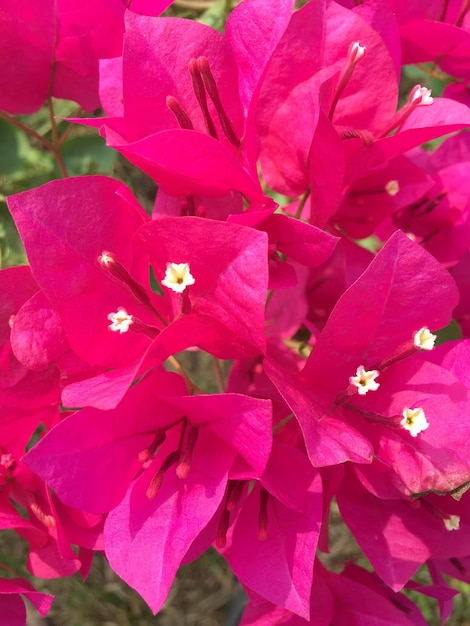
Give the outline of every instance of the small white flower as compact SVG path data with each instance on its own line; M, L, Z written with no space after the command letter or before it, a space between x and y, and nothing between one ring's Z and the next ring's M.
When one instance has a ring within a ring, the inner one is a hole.
M160 283L178 293L182 293L187 287L194 284L195 280L190 271L189 264L185 263L175 264L177 263L167 263L165 277Z
M386 193L392 197L398 194L400 190L400 188L398 180L391 180L386 183L385 188Z
M430 332L429 328L424 327L415 333L414 338L414 344L416 348L424 350L433 350L434 346L437 336Z
M419 102L417 102L417 106L431 105L433 103L433 99L431 96L432 90L425 88L420 85L416 85L412 90L409 97L409 103L415 103L419 98Z
M442 521L444 522L444 526L449 530L458 530L460 526L460 516L458 515L449 515L449 517L445 517Z
M108 320L112 323L109 325L109 329L114 332L118 332L121 334L127 332L132 324L134 323L132 315L129 315L123 308L119 308L117 312L110 313L108 316Z
M460 521L460 517L457 515L451 515L447 518L444 518L443 521L446 528L446 529L450 531L455 530L459 530Z
M356 375L349 378L349 383L357 387L357 393L360 395L364 395L370 391L374 391L378 389L380 385L375 380L378 376L380 372L376 370L372 370L368 371L362 365L357 368Z
M402 412L403 418L400 423L402 427L410 432L411 436L416 437L420 433L428 428L429 424L427 420L423 409L418 407L414 409L406 408Z
M349 58L351 63L357 63L364 55L366 50L366 46L361 46L359 42L357 41L351 44L349 51Z
M103 251L103 253L98 257L98 261L100 265L104 268L108 269L111 265L115 263L115 258L113 254L109 252L105 251Z

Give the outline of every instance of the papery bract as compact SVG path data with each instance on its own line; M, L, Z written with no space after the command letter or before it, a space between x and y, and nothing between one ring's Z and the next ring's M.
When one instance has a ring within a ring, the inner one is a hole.
M35 591L35 589L28 581L18 578L12 579L0 579L0 626L25 626L26 622L26 609L23 601L19 596L21 595L28 599L36 608L43 617L48 613L53 601L53 596Z
M428 254L398 231L388 242L361 277L345 292L336 305L304 368L297 377L291 377L272 362L266 362L266 371L296 415L303 430L310 459L314 465L321 466L351 460L358 462L370 462L372 446L359 431L360 422L353 414L345 420L344 408L334 400L340 392L347 389L349 379L360 365L369 365L372 370L385 359L390 357L403 343L410 342L415 332L424 326L439 328L447 323L457 300L456 288L443 268ZM369 296L372 291L376 295L372 301ZM394 324L392 319L399 319L401 324ZM417 299L417 285L421 294Z

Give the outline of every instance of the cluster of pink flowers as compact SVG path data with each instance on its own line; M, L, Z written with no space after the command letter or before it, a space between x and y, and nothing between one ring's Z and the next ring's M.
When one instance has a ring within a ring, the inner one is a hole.
M92 2L5 0L0 26L1 108L11 115L35 111L50 95L76 100L88 112L102 104L104 117L75 120L97 128L111 146L154 179L159 188L151 219L122 182L103 176L63 178L7 199L30 264L0 271L0 523L25 538L29 545L28 570L42 579L88 573L94 551L103 551L113 570L140 593L155 613L162 607L178 568L214 546L226 559L250 598L241 623L245 626L280 624L421 626L427 621L402 590L407 588L438 599L443 620L451 613L454 593L444 573L470 583L470 420L470 224L470 133L454 134L432 152L420 145L470 126L470 6L467 1L312 0L294 12L293 0L244 0L232 11L223 34L194 20L160 17L170 1L134 0L127 9L120 0ZM349 563L340 574L325 569L323 554L329 551L328 518L333 499L374 571ZM24 625L23 593L45 614L52 602L21 579L0 579L0 625ZM398 107L399 82L402 65L429 62L448 81L443 98L417 84ZM204 350L214 361L220 393L209 393L195 384L178 361L178 352ZM439 332L453 320L463 338L444 342ZM425 564L432 583L425 587L410 579ZM220 360L232 360L228 382L221 375Z

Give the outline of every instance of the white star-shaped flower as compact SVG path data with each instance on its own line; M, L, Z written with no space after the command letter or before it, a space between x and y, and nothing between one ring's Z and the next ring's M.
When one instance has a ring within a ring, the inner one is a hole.
M402 427L410 432L411 436L416 437L420 433L428 428L429 424L427 420L423 409L418 407L413 409L407 408L404 409L402 414L403 418L400 423Z
M433 350L434 346L437 336L430 332L429 328L424 327L415 333L414 338L414 344L418 349L427 350Z
M165 277L160 283L178 293L182 293L187 287L194 284L195 280L190 271L189 264L185 263L175 264L177 263L167 263Z
M132 324L134 323L132 315L129 315L123 308L119 308L117 312L110 313L108 316L108 320L112 323L109 325L109 329L114 332L118 332L121 334L127 332Z
M447 530L451 531L454 530L459 530L460 520L460 516L456 515L449 515L449 517L443 519L444 524Z
M379 375L380 372L376 370L372 370L368 371L362 365L357 368L356 375L349 378L349 383L355 386L359 395L364 395L370 391L374 391L378 389L380 385L375 380Z

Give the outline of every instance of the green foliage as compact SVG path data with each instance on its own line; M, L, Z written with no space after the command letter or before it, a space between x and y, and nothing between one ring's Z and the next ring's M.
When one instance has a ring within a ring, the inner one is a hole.
M224 0L219 0L213 4L210 8L206 9L198 19L199 22L209 26L218 31L223 33L226 19L226 8L227 2Z
M16 227L9 213L7 206L5 202L0 202L0 268L22 265L26 263L26 258L23 246L18 234Z
M24 190L37 186L51 179L54 168L53 156L42 148L32 144L24 132L3 119L0 119L0 192L3 197Z
M437 338L435 344L437 346L452 340L462 339L462 333L461 329L459 325L455 320L451 320L451 322L445 327L436 332Z
M117 153L106 145L105 140L101 137L97 135L85 134L87 135L77 136L70 139L65 142L61 151L63 159L69 175L74 176L97 174L111 174L116 159ZM56 176L60 175L56 165Z

